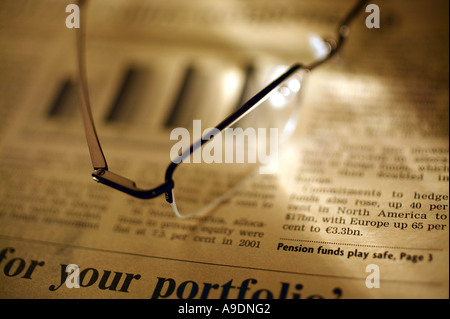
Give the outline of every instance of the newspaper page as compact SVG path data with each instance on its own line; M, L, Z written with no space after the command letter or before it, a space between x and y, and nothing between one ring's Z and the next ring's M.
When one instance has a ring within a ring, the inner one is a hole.
M278 173L254 176L228 200L207 213L184 219L177 218L163 196L149 200L138 199L92 181L90 160L79 109L76 66L75 28L66 27L72 1L40 0L5 0L0 3L1 26L0 173L0 298L273 299L448 298L449 127L448 72L448 1L377 1L379 24L373 10L363 10L352 24L350 36L337 57L311 72L303 88L302 108L294 135L279 157ZM148 188L162 184L174 141L169 138L173 126L192 125L192 118L218 123L242 102L243 88L254 68L267 75L283 65L312 62L315 55L310 49L318 38L334 38L337 26L355 1L178 1L91 1L88 10L87 49L88 76L93 116L110 168ZM218 176L199 172L192 180L192 189L181 190L193 197L220 182ZM188 77L190 94L179 113L172 110Z

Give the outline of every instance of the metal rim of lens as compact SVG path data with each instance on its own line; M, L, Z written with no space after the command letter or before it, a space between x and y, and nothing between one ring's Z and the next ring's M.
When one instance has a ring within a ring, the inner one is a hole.
M215 199L190 213L184 215L180 213L177 205L174 190L176 186L171 190L172 198L171 207L178 218L187 218L207 212L216 207L226 199L242 185L252 175L253 169L246 176L234 186ZM283 127L283 136L280 142L281 146L285 145L287 141L291 136L297 125L299 112L301 106L301 102L297 101ZM299 99L301 95L300 93L304 84L304 78L308 70L302 69L294 73L279 85L273 89L261 103L261 104L267 101L270 96L284 86L289 85L289 82L295 77L300 77L301 86L296 94L296 98ZM258 108L255 108L248 113L252 113ZM256 165L255 170L260 166Z

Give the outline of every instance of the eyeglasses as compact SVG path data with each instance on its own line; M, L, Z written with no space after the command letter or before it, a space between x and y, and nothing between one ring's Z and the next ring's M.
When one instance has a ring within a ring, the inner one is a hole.
M85 53L85 23L87 0L80 0L79 4L81 11L80 17L81 25L77 32L77 53L82 115L87 142L94 171L91 176L96 181L137 198L144 199L152 199L165 193L165 199L171 206L178 217L188 217L208 210L224 200L237 185L249 174L251 165L232 165L231 169L229 163L213 164L207 163L206 174L217 176L210 187L204 185L202 194L194 190L190 196L183 196L175 203L175 192L177 188L189 190L198 170L206 166L195 163L186 163L188 158L193 157L212 140L222 138L221 134L232 128L240 128L242 133L245 129L253 127L260 128L275 128L282 131L277 137L277 141L284 142L296 126L300 107L301 87L305 77L314 69L332 58L341 48L349 33L349 25L368 1L364 0L359 1L349 12L339 25L337 41L325 41L328 45L327 53L323 57L307 66L295 64L250 99L221 122L208 133L192 144L174 159L168 166L165 173L165 181L157 187L150 189L139 188L134 181L114 173L110 171L106 162L95 127L91 109L86 72ZM255 145L246 145L251 147Z

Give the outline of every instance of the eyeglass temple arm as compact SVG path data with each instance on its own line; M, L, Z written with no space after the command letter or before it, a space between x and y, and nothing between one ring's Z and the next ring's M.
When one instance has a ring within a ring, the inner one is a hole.
M80 28L77 29L76 35L77 43L76 42L77 51L79 84L81 99L81 105L82 117L88 146L92 163L95 170L101 169L106 170L108 169L105 157L102 150L96 131L91 111L89 94L87 84L85 53L85 11L80 14ZM82 12L85 7L86 1L82 0L77 1L78 2Z
M173 181L169 180L163 184L153 189L142 189L136 186L135 182L112 172L108 171L108 167L97 134L95 127L90 105L90 101L87 83L85 55L85 37L84 32L85 28L84 23L86 14L80 14L81 24L77 31L77 51L78 67L79 83L81 99L81 108L84 127L92 164L95 171L92 175L95 180L101 183L138 198L149 199L165 193L168 201L172 202L171 190L174 186ZM86 2L85 0L79 0L80 9L83 10Z

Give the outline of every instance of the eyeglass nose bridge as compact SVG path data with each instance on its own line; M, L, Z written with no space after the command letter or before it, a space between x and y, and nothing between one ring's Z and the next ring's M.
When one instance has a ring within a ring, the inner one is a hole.
M119 175L109 171L105 169L100 169L91 174L93 179L98 182L123 192L138 198L143 199L150 199L158 196L165 193L166 199L170 204L172 201L172 194L171 192L174 186L174 182L172 180L168 180L163 184L155 188L151 189L143 189L138 187L135 182L131 180Z

